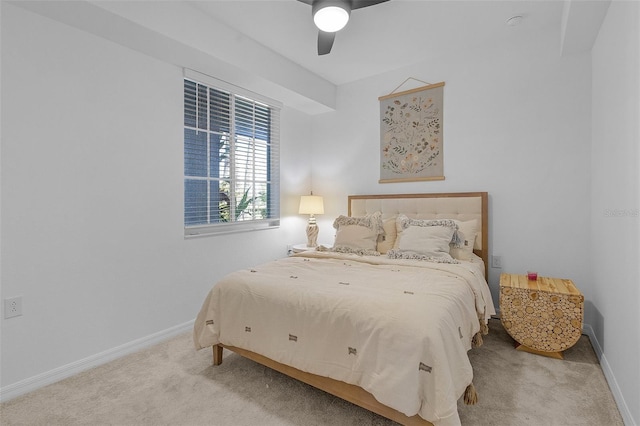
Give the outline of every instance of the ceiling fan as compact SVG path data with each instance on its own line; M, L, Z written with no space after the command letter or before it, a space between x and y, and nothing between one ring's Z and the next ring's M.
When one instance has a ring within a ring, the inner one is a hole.
M385 2L390 0L297 0L301 2L312 6L312 13L314 21L319 30L317 46L318 50L318 55L324 55L330 53L332 47L334 42L336 32L343 28L347 24L351 11Z

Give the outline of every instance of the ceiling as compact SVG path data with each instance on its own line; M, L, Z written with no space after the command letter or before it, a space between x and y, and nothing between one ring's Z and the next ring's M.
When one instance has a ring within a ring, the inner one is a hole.
M448 60L447 55L463 56L465 51L498 45L506 40L534 40L546 31L558 39L558 56L590 51L611 0L394 0L353 11L348 25L337 33L331 54L318 56L316 51L317 31L312 19L310 6L296 0L31 0L8 2L120 44L166 62L207 74L279 101L300 111L313 115L335 110L337 86L428 61ZM522 22L514 27L506 24L513 16L522 16Z
M228 1L208 0L188 2L194 7L214 19L222 22L250 38L334 84L339 85L423 61L427 58L438 58L451 52L474 48L528 32L534 33L545 27L559 34L558 46L560 50L560 33L564 1L560 0L461 1L457 0L394 0L353 11L347 27L337 33L331 54L318 56L316 50L317 30L313 23L310 6L295 0L240 0ZM507 26L507 20L516 15L524 16L521 25Z

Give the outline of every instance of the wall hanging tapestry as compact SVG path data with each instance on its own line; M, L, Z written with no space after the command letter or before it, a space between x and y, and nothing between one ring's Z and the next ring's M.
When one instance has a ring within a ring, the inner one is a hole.
M380 105L380 183L400 182L444 179L443 158L443 94L444 82L441 82L379 97Z

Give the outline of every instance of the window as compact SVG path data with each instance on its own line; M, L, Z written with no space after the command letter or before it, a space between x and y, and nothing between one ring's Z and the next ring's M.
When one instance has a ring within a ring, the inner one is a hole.
M262 99L256 100L259 95L242 93L239 89L206 76L195 79L187 75L184 80L184 222L185 236L267 228L279 226L279 108Z

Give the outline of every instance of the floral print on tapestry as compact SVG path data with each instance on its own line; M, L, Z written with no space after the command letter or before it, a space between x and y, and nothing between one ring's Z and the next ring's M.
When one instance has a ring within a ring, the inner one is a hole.
M438 83L395 94L380 97L381 134L380 171L380 182L416 181L423 180L439 180L444 179L443 170L443 83Z

